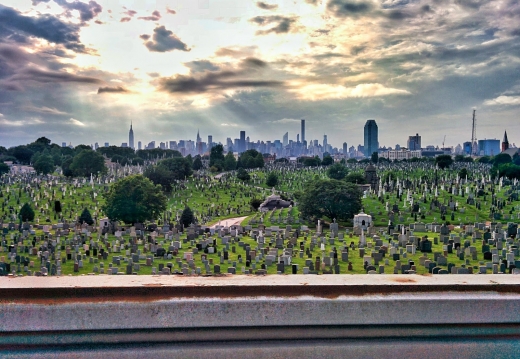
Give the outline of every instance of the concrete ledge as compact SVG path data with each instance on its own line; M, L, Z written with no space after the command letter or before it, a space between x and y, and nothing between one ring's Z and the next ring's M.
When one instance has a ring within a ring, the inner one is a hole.
M422 341L433 347L446 343L472 341L474 346L484 345L489 338L501 339L504 346L518 351L520 334L520 279L512 275L455 275L441 276L395 275L345 275L315 276L293 275L289 276L234 276L212 277L141 276L30 277L8 278L0 282L0 356L31 357L48 350L53 358L67 353L76 357L96 357L93 348L97 348L100 356L116 352L121 344L136 345L135 351L120 350L123 358L150 355L159 359L161 351L184 349L178 357L196 357L209 354L194 344L199 343L225 354L225 343L238 350L227 354L239 353L261 357L272 356L279 340L288 343L279 353L285 352L284 358L300 352L300 358L315 352L302 350L311 340L320 346L323 341L343 339L348 341L336 341L332 347L343 347L344 352L362 350L364 356L381 357L382 348L370 342L382 338L398 343Z

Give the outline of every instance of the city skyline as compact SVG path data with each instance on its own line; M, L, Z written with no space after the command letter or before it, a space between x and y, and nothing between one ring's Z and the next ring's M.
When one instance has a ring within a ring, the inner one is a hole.
M477 139L501 139L508 130L510 143L518 143L520 98L519 47L520 4L513 1L392 1L303 0L294 2L272 1L160 1L0 0L0 145L7 147L28 143L43 135L56 143L90 144L107 142L118 145L129 142L128 125L132 122L139 142L191 139L197 130L221 143L245 130L251 141L281 139L286 131L293 142L299 136L309 142L328 134L328 143L340 149L344 142L354 144L363 143L363 123L374 118L379 126L379 142L383 147L405 144L408 137L419 132L423 144L455 146L471 139L472 111L477 108Z

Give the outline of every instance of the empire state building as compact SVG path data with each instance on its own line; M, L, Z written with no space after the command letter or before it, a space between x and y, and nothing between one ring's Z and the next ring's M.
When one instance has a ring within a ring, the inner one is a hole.
M135 149L134 144L134 135L132 127L132 122L131 125L129 132L129 147L133 149Z

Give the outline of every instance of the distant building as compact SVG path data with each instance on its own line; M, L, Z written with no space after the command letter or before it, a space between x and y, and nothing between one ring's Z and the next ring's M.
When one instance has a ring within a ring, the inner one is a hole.
M141 150L142 149L142 145L141 141L138 141L138 150Z
M482 156L494 156L500 153L500 141L497 139L486 139L482 140L478 140L478 154Z
M422 156L422 151L420 150L415 150L411 151L406 149L403 149L399 150L391 150L383 152L382 151L379 155L380 158L385 158L391 161L397 160L400 161L405 159L407 160L411 159L415 157L417 158L421 158Z
M366 123L364 127L364 151L365 157L370 157L374 152L378 152L379 145L378 140L378 127L375 120L369 119Z
M126 148L128 147L128 144L127 143L123 143L122 142L121 147Z
M408 149L413 151L414 150L420 150L421 148L421 136L418 135L418 133L414 136L409 136L407 144Z
M305 141L305 119L301 119L301 142L304 143Z
M207 143L208 148L212 148L213 146L213 140L212 135L208 135L208 145Z
M244 131L240 131L240 136L238 146L238 152L241 153L245 151L246 149L246 132Z
M283 145L284 147L288 145L289 143L288 136L289 136L287 131L283 136Z
M509 143L507 135L507 134L506 130L504 133L504 137L503 139L501 148L502 152L507 151L505 150L509 149Z
M463 153L467 155L471 155L472 153L472 145L470 141L467 141L463 143Z
M130 127L129 134L129 140L128 144L130 148L135 149L134 144L134 133L132 127L132 122Z
M104 147L109 147L109 142L105 142L104 145Z
M343 148L342 153L345 155L349 154L348 153L348 147L347 142L344 142L343 144Z

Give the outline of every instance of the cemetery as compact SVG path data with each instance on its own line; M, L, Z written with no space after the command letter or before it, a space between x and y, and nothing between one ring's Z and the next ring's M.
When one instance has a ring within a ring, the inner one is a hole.
M339 223L333 218L322 218L315 221L303 218L298 209L298 193L305 182L315 178L326 178L326 168L299 168L295 166L278 164L259 170L250 170L250 182L239 181L232 172L216 177L202 171L187 180L176 182L170 194L166 211L154 222L127 224L108 220L102 211L104 196L111 184L123 177L141 171L140 167L129 167L97 177L66 179L56 175L38 176L34 174L3 175L0 194L2 242L0 248L0 274L22 276L105 275L164 275L202 276L288 274L515 274L520 273L520 232L518 226L520 216L519 181L490 177L489 168L481 164L464 164L469 170L466 178L461 178L457 168L442 171L426 164L381 164L377 166L378 180L371 186L363 186L363 210L352 221ZM178 220L186 205L193 210L197 222L185 227ZM34 220L22 222L17 213L25 202L34 208ZM265 185L265 176L274 171L279 179L279 185L273 189ZM220 224L224 218L247 217L240 225L226 227ZM86 207L92 214L92 224L78 221L80 214ZM254 197L268 205L256 211L250 204ZM363 164L351 164L348 171L363 173Z

